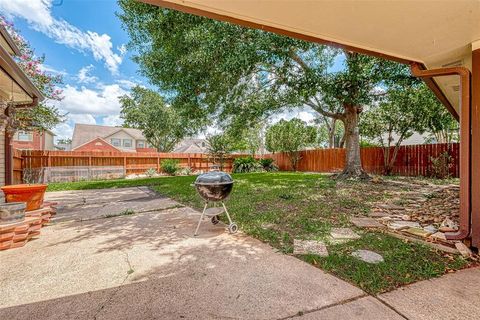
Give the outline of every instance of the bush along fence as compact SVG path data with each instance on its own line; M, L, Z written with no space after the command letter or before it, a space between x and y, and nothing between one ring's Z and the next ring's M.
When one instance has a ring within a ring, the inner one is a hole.
M162 172L162 162L167 159L174 159L178 164L179 168L192 172L208 171L213 163L207 154L180 153L147 153L113 152L88 152L66 151L20 150L14 150L14 183L51 182L61 182L85 180L121 178L126 175ZM240 157L244 155L236 155L225 160L223 171L231 171L234 157Z
M390 173L393 175L414 176L426 176L442 178L449 177L459 177L459 143L454 143L450 144L435 144L400 146L397 156ZM297 170L307 172L340 172L343 168L345 161L345 149L317 149L301 151L300 154L301 158L298 164ZM361 149L361 155L363 168L369 173L380 174L384 174L386 171L384 159L385 152L384 148L378 147L367 147ZM280 171L285 171L292 170L289 155L285 153L268 154L265 157L273 158ZM389 152L393 155L393 146Z

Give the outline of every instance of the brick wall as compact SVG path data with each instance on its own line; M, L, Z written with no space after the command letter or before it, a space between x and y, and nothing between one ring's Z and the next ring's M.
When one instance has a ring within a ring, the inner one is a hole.
M44 148L43 142L44 136L39 133L40 132L34 131L32 134L33 138L32 141L23 141L13 140L13 144L12 144L14 149L19 149L38 150L43 150Z
M100 138L98 138L76 148L75 149L74 151L93 151L112 152L119 152L119 150Z

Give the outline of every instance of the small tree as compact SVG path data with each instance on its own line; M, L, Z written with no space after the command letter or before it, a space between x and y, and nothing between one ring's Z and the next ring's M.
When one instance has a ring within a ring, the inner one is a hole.
M436 98L432 94L424 84L413 85L400 88L389 89L386 93L384 99L380 102L378 106L373 107L365 113L361 123L361 129L362 135L379 143L383 147L384 153L384 171L387 175L391 174L400 147L403 141L412 136L415 132L422 133L425 131L428 119L432 113L430 112L437 102Z
M299 151L315 143L317 138L317 130L312 126L307 125L304 121L296 118L289 121L282 120L268 128L266 134L266 147L271 153L280 152L287 152L291 164L292 170L296 171L300 159L301 159Z
M51 129L60 123L64 121L65 115L59 112L57 108L50 104L51 101L58 101L62 100L62 91L58 86L62 84L62 77L59 75L53 75L41 69L45 60L45 56L37 56L27 41L21 36L12 23L7 21L4 17L0 15L0 23L8 32L21 53L17 60L19 67L24 71L46 99L33 108L26 108L16 109L13 118L16 130L36 130Z
M429 111L429 115L426 122L426 130L430 135L429 139L427 139L427 142L433 140L437 143L450 143L459 141L459 123L441 103L438 100L432 107Z
M121 116L124 120L124 126L141 129L148 142L160 152L171 152L174 148L189 132L190 127L185 119L178 114L174 109L166 105L162 97L156 92L152 90L138 86L132 88L131 95L125 95L120 97L120 101L122 105Z
M233 140L226 132L221 134L211 135L207 137L207 151L210 158L213 163L220 165L220 170L223 170L225 162L229 154L233 152L235 148L235 143L234 145Z

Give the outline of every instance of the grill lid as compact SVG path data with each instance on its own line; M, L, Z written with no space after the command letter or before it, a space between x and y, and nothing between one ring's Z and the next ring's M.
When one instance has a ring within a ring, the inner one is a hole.
M195 182L195 184L207 184L211 185L218 184L224 184L233 183L233 181L232 177L228 174L224 172L218 171L212 171L214 172L210 172L202 174L198 176Z

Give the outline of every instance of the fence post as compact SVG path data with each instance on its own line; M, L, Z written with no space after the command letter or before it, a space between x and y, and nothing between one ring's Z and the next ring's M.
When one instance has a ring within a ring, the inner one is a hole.
M157 173L160 173L160 158L157 152Z
M127 174L127 158L125 155L123 158L123 164L125 173L125 177Z

